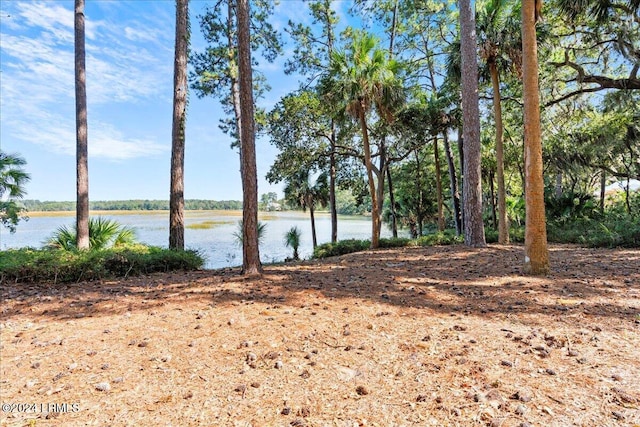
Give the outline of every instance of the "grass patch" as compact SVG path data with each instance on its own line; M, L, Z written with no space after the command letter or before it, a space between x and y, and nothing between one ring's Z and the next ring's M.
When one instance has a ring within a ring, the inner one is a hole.
M215 227L223 225L232 223L231 221L211 220L207 221L205 221L186 225L185 228L192 229L211 229Z
M82 251L72 251L25 248L0 252L0 283L10 282L21 283L54 282L76 282L84 280L98 280L108 278L120 278L128 276L180 270L193 270L201 268L204 263L204 258L195 250L177 251L156 247L136 244L128 246L102 250Z

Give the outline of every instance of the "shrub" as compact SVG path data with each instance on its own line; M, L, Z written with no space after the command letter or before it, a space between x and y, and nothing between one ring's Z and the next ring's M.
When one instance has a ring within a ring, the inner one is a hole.
M399 238L384 238L380 239L380 248L391 248L417 246L450 245L463 242L463 238L456 236L454 231L450 230L423 236L417 239ZM360 240L351 239L335 242L337 243L326 243L318 246L314 251L313 258L323 258L342 255L367 250L370 246L370 240Z
M318 246L314 249L313 258L323 258L342 255L355 252L364 251L370 247L370 240L363 240L349 239L336 242L337 243L326 243Z
M25 248L0 252L0 282L75 282L83 280L95 280L178 270L193 270L201 268L204 263L204 258L195 250L178 251L141 245L130 245L106 250L74 251Z
M89 241L90 249L100 250L110 247L116 247L131 244L135 242L135 233L133 229L124 226L113 220L98 217L89 219ZM51 238L46 242L46 246L50 248L68 250L67 251L76 249L76 224L71 228L64 226L60 227L56 230Z
M298 250L300 245L301 235L301 230L296 226L294 226L285 233L284 240L286 246L293 248L293 255L292 260L299 260L299 255Z

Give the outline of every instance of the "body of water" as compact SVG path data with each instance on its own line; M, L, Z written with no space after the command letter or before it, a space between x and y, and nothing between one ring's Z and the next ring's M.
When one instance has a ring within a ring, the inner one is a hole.
M185 211L185 244L188 249L198 249L206 258L206 268L217 268L242 265L242 251L234 234L238 229L237 223L242 217L242 211ZM301 258L309 258L313 252L310 220L308 213L296 212L271 212L260 214L259 220L266 224L265 234L260 247L261 258L264 263L277 262L292 256L292 249L285 246L284 235L292 226L297 226L302 232L299 254ZM0 247L4 249L26 247L41 247L57 228L64 225L72 227L75 219L73 211L68 213L51 215L35 214L27 221L20 221L16 233L10 234L4 227L0 232ZM169 214L165 211L146 211L144 212L101 212L99 216L111 219L134 229L138 241L150 245L168 247L168 232ZM371 223L370 218L359 216L338 216L338 240L353 239L369 239L371 234ZM317 236L319 244L331 241L331 221L328 213L316 213ZM387 227L383 225L382 236L388 237L392 234ZM91 216L98 216L96 212Z

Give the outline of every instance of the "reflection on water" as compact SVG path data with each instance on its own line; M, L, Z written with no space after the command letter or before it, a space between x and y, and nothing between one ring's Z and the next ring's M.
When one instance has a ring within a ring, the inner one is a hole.
M185 240L187 248L200 250L206 258L206 268L217 268L242 265L242 252L233 233L238 230L237 223L243 213L239 211L186 211L185 222ZM284 245L284 235L291 227L296 226L302 231L300 251L300 258L309 258L312 253L312 244L311 229L308 213L294 212L260 213L260 221L266 223L265 236L260 246L261 260L266 263L281 261L292 255L292 250ZM0 232L0 245L1 249L25 247L40 247L47 238L61 225L72 226L74 221L73 213L69 212L69 216L33 216L26 222L20 222L15 234L10 234L4 227ZM135 228L137 239L142 243L164 247L168 247L168 211L151 211L142 213L100 213L103 217L115 220L124 225ZM369 239L371 231L371 221L366 217L340 216L338 222L338 240L351 239ZM316 230L319 244L330 241L331 231L330 215L320 212L316 217ZM392 233L384 226L381 235L386 238Z

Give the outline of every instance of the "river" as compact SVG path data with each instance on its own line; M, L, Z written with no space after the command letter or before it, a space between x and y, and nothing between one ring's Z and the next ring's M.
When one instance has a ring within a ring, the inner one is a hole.
M218 268L242 265L242 252L234 235L238 228L237 222L242 218L242 211L185 211L185 247L200 251L206 259L205 268ZM261 212L258 219L267 225L260 247L262 263L279 262L292 255L292 249L284 245L284 235L292 226L297 226L302 232L299 252L301 258L309 258L313 252L309 214L300 212ZM16 233L10 234L6 228L0 229L0 248L41 247L43 243L60 226L73 226L74 212L53 213L32 213L30 219L19 223ZM92 216L100 216L118 221L122 225L132 227L136 233L137 240L146 244L164 247L168 247L168 211L104 211L92 212ZM351 239L369 239L371 231L371 218L359 216L339 216L338 221L338 240ZM330 217L328 213L316 213L316 225L318 244L330 241L331 231ZM388 237L392 234L387 227L383 225L382 236Z

